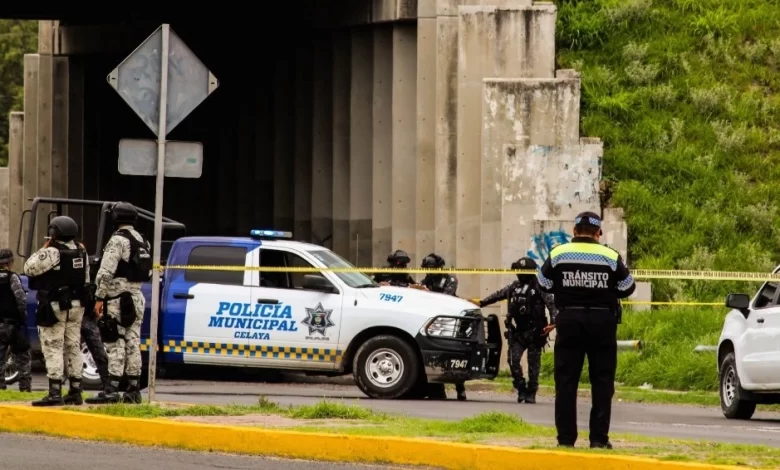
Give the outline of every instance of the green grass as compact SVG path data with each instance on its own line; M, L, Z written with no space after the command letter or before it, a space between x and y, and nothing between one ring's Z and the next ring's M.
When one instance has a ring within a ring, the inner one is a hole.
M230 416L260 413L305 420L343 420L344 425L303 422L299 425L285 428L300 431L372 436L392 436L426 438L459 442L480 443L528 448L552 448L555 444L555 432L554 428L527 423L517 416L504 413L490 412L455 421L411 418L376 412L366 408L334 402L323 401L311 406L281 406L261 397L257 405L241 406L200 406L165 408L158 405L108 405L91 408L75 408L76 411L122 416L153 418L163 418L179 416ZM577 451L600 452L648 456L668 460L682 460L721 464L745 465L757 468L776 468L780 463L780 450L762 446L722 444L716 443L651 438L621 434L612 434L612 440L616 447L613 451L594 451L578 448Z
M582 134L604 139L603 204L624 208L629 233L629 258L634 268L770 271L780 258L780 125L780 72L780 9L774 0L558 0L557 55L558 68L574 68L582 73ZM753 282L653 281L655 300L721 301L726 292L756 290ZM691 380L702 380L702 372L697 370Z
M17 390L8 389L6 390L0 390L0 402L12 402L23 401L21 402L36 400L41 398L46 395L46 392L21 392Z

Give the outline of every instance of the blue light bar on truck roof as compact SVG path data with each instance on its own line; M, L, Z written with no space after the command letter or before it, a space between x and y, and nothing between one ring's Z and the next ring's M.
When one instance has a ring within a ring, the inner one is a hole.
M250 231L250 237L254 239L292 239L293 234L290 232L280 231L255 229Z

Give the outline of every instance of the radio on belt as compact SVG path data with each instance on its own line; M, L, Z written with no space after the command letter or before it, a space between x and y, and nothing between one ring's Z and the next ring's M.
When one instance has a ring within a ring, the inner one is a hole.
M250 231L250 237L254 239L264 239L268 240L275 239L292 239L293 236L292 232L280 231L268 230L254 229Z

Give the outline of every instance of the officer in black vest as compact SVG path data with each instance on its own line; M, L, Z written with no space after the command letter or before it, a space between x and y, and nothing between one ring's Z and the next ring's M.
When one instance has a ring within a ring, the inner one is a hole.
M26 323L26 309L27 297L20 280L19 276L10 269L14 259L14 255L10 249L1 249L0 254L0 367L0 390L6 390L5 373L8 351L12 354L14 366L18 373L18 380L19 390L23 392L31 392L31 361L30 346Z
M585 356L587 355L592 389L592 408L590 418L590 443L592 448L612 448L608 435L611 417L611 405L617 361L617 346L616 337L619 300L630 296L635 291L635 282L618 252L599 243L601 232L601 218L593 212L585 212L576 216L573 241L554 248L537 274L538 285L544 290L555 294L555 304L559 311L553 324L545 328L548 332L555 328L557 332L554 350L554 373L556 386L555 417L559 446L573 447L577 438L577 391Z
M38 303L36 321L49 380L49 394L41 400L32 402L32 406L46 406L83 403L81 385L83 362L80 345L82 320L88 294L89 270L86 249L74 240L78 235L78 225L71 217L59 216L52 219L48 228L49 239L40 250L30 256L24 266L24 272L29 278L29 288L36 290ZM63 359L66 360L70 386L67 396L63 398L61 392L64 373Z
M538 377L540 372L542 351L547 342L547 333L543 330L548 325L545 307L549 310L551 319L554 322L557 311L554 304L552 295L539 291L534 274L517 274L518 279L477 303L481 308L506 299L509 303L505 321L506 331L505 336L508 341L508 361L513 380L513 385L517 392L517 401L533 404L538 388ZM536 270L537 266L533 259L525 257L512 263L511 270ZM521 356L527 351L529 381L525 380L521 364Z

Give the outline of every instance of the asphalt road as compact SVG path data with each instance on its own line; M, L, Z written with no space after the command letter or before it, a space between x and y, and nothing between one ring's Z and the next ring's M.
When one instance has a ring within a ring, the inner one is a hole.
M497 411L515 414L528 422L550 426L554 425L554 409L552 397L538 397L535 405L517 404L511 394L469 391L469 401L457 402L452 393L447 401L374 400L366 398L355 386L338 379L331 379L329 383L273 383L255 382L246 373L239 377L234 373L210 374L205 381L202 374L174 379L158 379L155 399L162 401L199 404L255 404L260 395L284 405L314 404L324 398L352 403L382 411L424 418L445 419L460 419L491 411ZM709 407L636 404L614 402L611 431L651 436L769 445L780 448L780 413L757 411L751 421L726 420L718 408ZM580 439L586 442L590 407L589 401L580 399L578 424L581 430ZM35 373L34 388L42 391L46 388L45 376Z
M24 470L39 470L43 468L49 468L61 470L136 470L140 468L164 468L168 470L221 469L306 470L385 470L405 468L399 467L318 462L297 460L286 460L215 453L205 453L101 443L15 434L0 434L0 465L3 469Z

